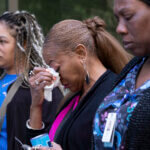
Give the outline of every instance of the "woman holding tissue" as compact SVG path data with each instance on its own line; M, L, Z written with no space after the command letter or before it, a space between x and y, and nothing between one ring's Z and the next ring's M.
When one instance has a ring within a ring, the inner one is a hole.
M128 61L130 56L124 50L119 44L105 29L105 24L103 20L98 17L94 17L94 18L83 21L73 20L65 20L58 23L52 27L45 40L43 52L44 59L49 66L55 69L55 71L59 73L61 83L67 88L69 88L72 92L76 93L70 97L61 108L58 113L52 125L51 124L48 128L44 128L44 124L42 121L42 109L44 94L43 90L46 85L51 85L55 80L55 76L49 74L47 70L43 68L35 67L33 71L35 73L29 80L31 86L32 102L30 112L30 118L27 123L29 138L33 137L44 132L48 132L49 134L50 140L55 142L61 145L62 149L67 150L76 150L91 149L93 145L92 128L93 119L97 108L103 99L112 89L113 83L116 78L116 73L119 73ZM38 87L36 83L36 82L38 82ZM57 149L61 149L60 147Z
M26 141L25 137L26 135L26 128L25 123L29 116L29 110L31 103L31 97L30 90L28 82L28 76L30 71L36 66L46 66L41 56L43 43L44 37L43 39L43 34L36 20L35 16L27 12L23 11L18 11L14 12L6 12L0 16L0 150L21 150L20 144L15 141L15 137L19 138L25 145ZM57 104L62 99L62 95L58 88L53 91L53 99L56 101L51 103L50 102L44 101L42 109L43 109L43 120L45 124L49 123L53 121L53 115L50 118L47 114L51 113L51 114L55 114ZM10 95L14 89L14 85L18 86L17 91ZM17 84L19 80L19 85ZM8 90L8 95L6 94ZM9 100L8 104L6 102ZM5 106L4 104L7 104L6 107Z

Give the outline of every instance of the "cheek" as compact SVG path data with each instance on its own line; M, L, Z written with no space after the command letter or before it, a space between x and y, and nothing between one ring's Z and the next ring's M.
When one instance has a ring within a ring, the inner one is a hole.
M60 74L62 77L63 78L66 80L68 80L70 82L78 82L78 79L79 81L82 77L83 72L80 67L76 66L78 65L73 65L72 63L72 65L68 63L69 64L63 65L59 68L62 68L60 70Z
M141 29L141 28L138 27L140 26L134 23L130 23L127 27L128 27L128 34L131 39L130 40L137 43L141 42L141 41L143 37L142 38L143 33Z
M67 80L68 81L69 80L70 82L71 78L72 76L73 78L73 74L70 68L71 67L63 66L63 64L60 68L59 74L60 72L60 78L61 76L62 80Z
M150 26L150 22L149 15L144 14L144 13L145 12L141 13L135 17L130 25L130 31L134 37L136 39L137 39L138 42L142 41L147 40L147 37L149 40Z
M7 60L13 63L14 62L15 52L15 48L13 47L10 48L9 46L9 48L5 53Z
M15 47L12 47L8 52L7 51L8 55L10 55L10 58L14 59L15 53Z
M44 49L42 54L44 61L48 64L49 63L49 59L48 54L47 56Z
M148 42L149 44L150 40L149 35L150 31L150 27L146 25L146 26L143 27L145 28L142 28L137 25L134 27L133 25L133 28L131 32L132 35L135 41L135 43L136 41L139 47L140 45L140 47Z

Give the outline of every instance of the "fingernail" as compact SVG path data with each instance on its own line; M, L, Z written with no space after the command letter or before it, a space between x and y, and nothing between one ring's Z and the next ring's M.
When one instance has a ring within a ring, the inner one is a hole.
M53 80L56 80L56 78L57 77L53 76Z

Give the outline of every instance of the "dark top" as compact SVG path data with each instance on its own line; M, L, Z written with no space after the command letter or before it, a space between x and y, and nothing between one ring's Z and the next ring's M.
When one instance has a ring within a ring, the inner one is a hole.
M25 85L23 87L19 87L18 91L16 93L10 103L8 104L7 109L6 116L7 114L7 133L8 141L7 139L8 145L8 150L19 150L21 149L20 144L18 144L15 140L15 136L22 141L23 144L28 144L26 138L26 122L29 118L30 106L31 102L31 98L30 89L26 87L26 88L24 87ZM53 122L54 118L57 108L58 105L63 96L61 92L58 88L55 88L52 93L53 101L51 102L49 102L45 100L43 106L43 119L46 125ZM50 114L52 115L49 115Z
M134 111L132 116L130 120L130 125L129 123L127 134L126 141L126 145L125 149L128 150L150 150L150 88L149 88L144 92L144 96L141 99Z
M70 113L70 117L69 115L68 118L63 124L61 129L59 129L59 133L57 133L57 137L55 137L55 142L61 145L63 149L64 150L88 150L92 149L93 145L93 140L92 129L93 119L98 106L104 98L111 90L114 82L117 76L117 75L108 70L98 79L94 85L82 100L77 106L75 110ZM28 135L28 139L38 134L42 134L44 132L49 132L50 128L50 125L45 131L43 130L34 131L29 129L27 129ZM76 93L75 95L68 99L68 100L64 105L61 110L66 106L67 106L70 101L77 95L80 93Z
M125 139L125 150L150 150L150 88L146 89L148 90L145 90L143 95L139 101L133 112L131 118L130 116L130 121L128 125L127 133ZM134 66L142 61L143 57L135 57L130 61L122 71L115 82L112 88L115 88L118 83L125 77Z
M127 74L126 77L122 79L120 83L111 91L111 93L107 95L104 99L104 100L99 107L95 116L94 130L93 133L94 135L95 149L103 149L107 147L108 149L119 150L124 150L125 139L126 135L127 128L130 121L130 117L131 117L134 110L144 94L144 91L148 89L150 86L150 81L148 81L144 82L141 86L136 89L135 90L136 78L137 76L146 59L144 57L143 60L135 65ZM109 113L112 113L116 114L116 123L114 132L114 136L113 145L112 144L110 149L110 145L107 143L102 142L102 137L105 129L106 123L107 118Z

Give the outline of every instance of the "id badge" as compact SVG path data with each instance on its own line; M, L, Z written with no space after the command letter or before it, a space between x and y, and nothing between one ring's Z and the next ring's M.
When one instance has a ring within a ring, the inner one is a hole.
M103 136L102 137L102 142L104 143L104 147L113 147L114 136L115 130L116 121L117 115L115 112L111 112L113 113L109 113L107 119L105 127Z

